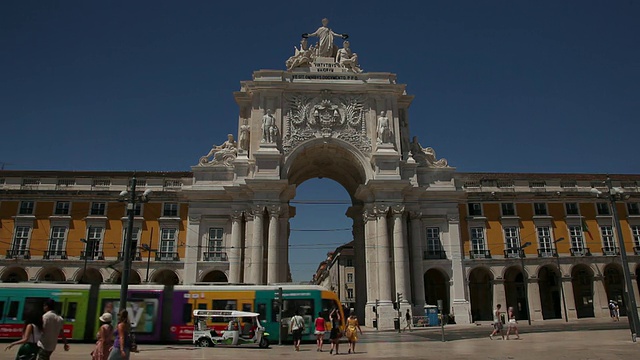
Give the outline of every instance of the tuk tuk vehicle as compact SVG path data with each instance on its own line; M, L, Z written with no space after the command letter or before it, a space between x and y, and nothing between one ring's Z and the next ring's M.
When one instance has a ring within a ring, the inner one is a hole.
M194 319L193 344L199 347L212 347L216 345L229 345L236 346L246 344L256 344L261 348L267 348L269 343L267 338L269 334L265 332L265 328L260 324L259 317L259 313L231 310L193 310ZM209 329L206 323L207 318L216 323L227 323L226 330L221 330Z

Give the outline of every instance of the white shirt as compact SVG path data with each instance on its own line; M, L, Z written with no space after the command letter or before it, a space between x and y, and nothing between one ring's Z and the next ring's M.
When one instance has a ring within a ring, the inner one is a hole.
M301 316L297 315L296 315L292 317L291 322L291 326L292 330L304 329L304 320Z
M63 327L63 319L52 311L47 311L43 316L43 329L41 338L37 343L39 347L47 351L53 352L55 350L57 343L59 334Z

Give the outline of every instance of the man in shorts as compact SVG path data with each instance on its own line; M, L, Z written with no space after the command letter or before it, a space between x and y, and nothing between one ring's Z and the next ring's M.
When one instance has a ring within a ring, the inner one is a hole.
M290 324L291 332L293 336L293 340L295 351L300 351L300 344L302 336L302 333L304 329L304 320L302 316L300 316L300 309L291 319Z
M489 336L491 340L493 340L493 336L497 334L499 332L502 337L503 341L505 338L503 332L503 325L501 319L501 304L497 304L496 308L493 312L493 331Z
M63 329L64 320L54 312L55 306L55 301L52 299L47 299L43 306L45 313L43 316L43 327L41 340L37 344L39 348L37 360L49 360L56 348L59 336L62 337L64 344L64 350L69 352L69 346L65 335Z

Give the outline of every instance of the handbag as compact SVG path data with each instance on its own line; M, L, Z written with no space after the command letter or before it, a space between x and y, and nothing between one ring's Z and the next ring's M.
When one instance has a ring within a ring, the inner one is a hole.
M25 343L20 346L20 347L17 354L17 359L20 360L34 360L36 359L39 348L38 347L35 343Z
M130 332L129 334L130 344L130 352L134 352L135 353L139 352L137 342L136 344L136 339L134 334Z

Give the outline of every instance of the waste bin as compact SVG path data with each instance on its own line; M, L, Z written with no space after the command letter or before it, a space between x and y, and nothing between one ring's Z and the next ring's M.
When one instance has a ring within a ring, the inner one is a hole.
M428 321L428 326L439 326L439 321L438 310L437 306L431 305L425 305L424 308L425 315Z
M396 330L400 330L400 319L397 317L395 317L394 320L394 329Z

